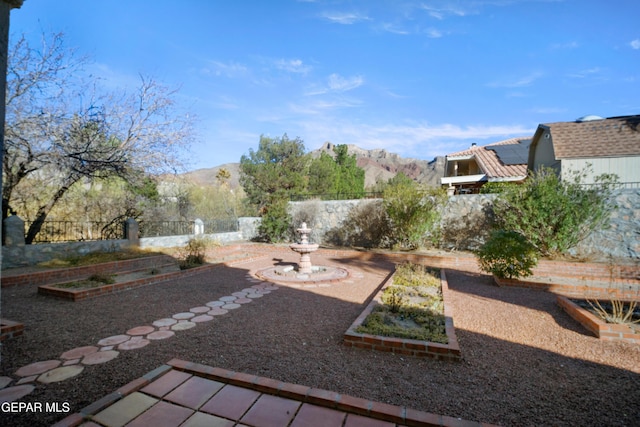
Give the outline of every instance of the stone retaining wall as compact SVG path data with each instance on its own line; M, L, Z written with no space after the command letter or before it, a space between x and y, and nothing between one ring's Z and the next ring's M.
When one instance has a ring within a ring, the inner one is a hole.
M605 261L610 258L635 262L640 262L640 189L620 189L613 193L613 204L617 207L611 213L609 223L605 228L594 232L570 251L569 255L596 261ZM493 194L452 195L441 209L441 220L442 232L440 238L442 249L473 250L479 247L487 236L489 219L492 204L497 195ZM305 220L313 231L310 240L316 243L327 244L327 236L344 225L344 222L355 207L370 203L381 203L381 199L367 199L365 200L325 201L316 200L301 202L290 202L289 210L294 222Z

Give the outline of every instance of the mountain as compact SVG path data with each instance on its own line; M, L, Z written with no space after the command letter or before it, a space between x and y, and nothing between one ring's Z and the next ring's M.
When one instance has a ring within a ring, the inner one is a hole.
M445 160L443 156L439 156L430 161L408 158L403 158L395 153L391 153L384 149L378 149L366 150L348 143L348 154L355 154L358 166L365 170L365 187L370 187L374 185L379 181L386 182L400 172L417 182L433 186L440 186L440 178L444 176ZM318 149L311 152L312 156L320 156L321 151L333 156L334 143L326 142Z
M402 157L395 153L391 153L383 149L366 150L353 145L347 145L349 154L355 154L358 166L365 170L365 187L371 187L379 181L385 182L401 172L415 181L432 186L440 186L440 177L444 176L445 160L444 156L439 156L430 161ZM239 163L228 163L215 167L196 170L182 174L184 178L197 185L217 185L216 176L222 167L232 174L228 182L232 189L239 188ZM311 156L318 157L323 152L333 156L334 143L326 142L320 148L310 152Z

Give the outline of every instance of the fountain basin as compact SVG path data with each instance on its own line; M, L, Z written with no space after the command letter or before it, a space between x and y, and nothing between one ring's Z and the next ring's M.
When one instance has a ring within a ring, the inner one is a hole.
M349 277L349 271L340 267L318 266L312 266L310 272L302 272L296 269L291 265L284 265L265 268L257 271L254 275L259 279L276 283L287 284L306 284L329 283L333 283L341 281Z

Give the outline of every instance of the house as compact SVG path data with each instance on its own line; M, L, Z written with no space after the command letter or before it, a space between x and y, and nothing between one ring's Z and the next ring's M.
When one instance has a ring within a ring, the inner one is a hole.
M532 140L528 160L528 170L533 171L542 166L553 168L565 179L572 171L583 171L588 172L583 181L588 184L594 182L594 177L604 173L613 173L618 175L619 182L629 187L640 187L640 115L632 115L606 118L595 116L586 116L572 122L560 122L539 125Z
M441 180L441 184L449 189L452 195L455 187L455 193L477 193L480 187L487 182L521 182L527 177L527 162L531 139L527 137L509 139L484 146L473 144L469 149L446 155L445 175Z

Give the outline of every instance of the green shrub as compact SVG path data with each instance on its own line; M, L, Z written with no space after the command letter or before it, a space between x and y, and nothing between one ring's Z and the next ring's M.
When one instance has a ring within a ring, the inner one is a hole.
M554 256L564 253L583 239L592 231L604 225L608 217L611 207L608 201L616 182L615 175L604 174L595 178L596 185L584 186L582 182L590 170L572 174L563 180L550 168L541 168L525 180L523 184L505 189L496 200L493 207L496 228L515 232L521 235L534 246L538 253L544 256Z
M269 243L281 242L286 240L289 237L292 221L287 209L288 201L285 197L273 197L270 203L265 207L258 230L258 236L257 240Z
M398 180L388 185L383 194L383 205L390 224L390 241L393 246L406 249L415 249L424 245L429 234L436 235L435 226L440 218L440 214L437 208L439 204L443 203L446 197L444 189L428 189L420 186L411 180L407 178Z
M480 268L486 272L491 273L500 278L513 278L526 277L532 275L532 269L537 263L537 254L534 246L530 243L521 235L512 231L508 231L498 230L493 232L490 237L477 253L479 260Z

